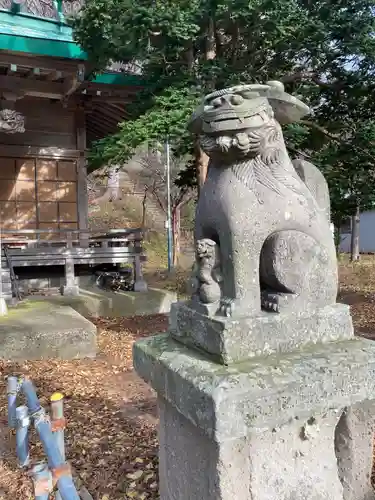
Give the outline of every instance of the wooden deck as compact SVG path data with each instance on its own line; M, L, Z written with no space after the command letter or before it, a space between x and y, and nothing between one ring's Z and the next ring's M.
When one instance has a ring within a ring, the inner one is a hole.
M78 288L76 284L74 266L79 265L122 264L126 263L134 265L135 289L141 291L146 289L143 277L141 264L145 259L142 246L143 238L143 229L122 229L110 230L104 234L97 231L81 230L20 230L16 231L1 229L1 265L3 272L3 294L7 288L5 284L11 280L9 264L14 267L55 266L65 266L65 293L78 294ZM6 248L10 263L6 257L4 247Z

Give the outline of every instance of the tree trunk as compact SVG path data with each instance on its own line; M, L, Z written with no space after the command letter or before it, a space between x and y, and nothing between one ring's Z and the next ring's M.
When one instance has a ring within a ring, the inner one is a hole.
M357 206L356 213L352 216L352 220L351 245L351 262L358 261L360 257L359 245L359 241L360 233L359 235L360 223L360 210L359 206Z
M211 60L215 59L216 55L216 44L215 21L213 16L211 15L208 20L207 33L206 37L206 41L205 56L206 60Z
M181 205L177 205L172 211L172 226L173 248L173 265L175 268L178 264L180 252L180 248L181 234L180 225Z
M334 240L336 249L336 253L338 257L340 252L341 236L341 230L342 220L341 218L337 218L333 221L334 227Z
M232 50L231 61L232 65L235 65L237 61L238 53L238 49L240 33L238 22L239 21L235 20L233 21L232 30L232 34L231 32L232 38L231 48Z
M120 179L120 175L118 166L114 166L109 169L108 174L108 179L107 183L108 189L108 193L109 201L111 202L116 200L121 199Z
M209 158L207 154L202 150L199 144L199 140L197 137L195 147L195 161L196 171L198 190L198 196L203 185L206 179L208 170Z
M144 196L142 202L142 227L143 229L146 225L146 211L147 197L147 193L148 189L146 185L144 192Z
M209 158L203 150L201 149L198 138L196 138L195 145L195 161L196 171L198 190L198 196L207 176L208 166L209 162ZM206 34L205 57L207 61L216 59L216 31L214 15L211 15L208 20L207 30ZM212 80L207 83L207 87L211 90L214 90L215 86L215 82L213 78Z
M194 61L195 57L194 52L194 48L191 40L190 39L188 48L186 52L186 57L188 69L190 71L193 69L194 65Z

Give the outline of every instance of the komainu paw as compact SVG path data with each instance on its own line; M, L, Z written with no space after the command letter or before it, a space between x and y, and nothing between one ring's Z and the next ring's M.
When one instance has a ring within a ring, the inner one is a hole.
M230 317L233 315L235 308L235 303L234 299L223 297L220 302L219 313L226 317Z

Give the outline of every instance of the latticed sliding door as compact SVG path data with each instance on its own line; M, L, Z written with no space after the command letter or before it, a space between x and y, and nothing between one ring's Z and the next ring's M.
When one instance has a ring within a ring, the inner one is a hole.
M76 229L78 225L77 194L77 165L75 161L59 161L53 160L0 158L0 204L1 226L6 229ZM56 234L51 237L56 238Z
M72 161L36 160L36 182L37 216L38 228L43 229L77 229L78 214L77 205L77 169L76 162Z
M35 160L27 161L11 158L0 158L0 206L1 226L5 229L36 229L36 202L35 179Z

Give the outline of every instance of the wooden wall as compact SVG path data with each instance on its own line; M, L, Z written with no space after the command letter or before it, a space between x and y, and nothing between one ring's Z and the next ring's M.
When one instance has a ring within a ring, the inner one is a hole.
M78 212L86 213L82 204L86 187L86 179L82 164L82 156L78 153L77 115L74 109L64 108L62 103L45 99L25 98L16 102L16 110L25 114L25 134L0 134L0 207L1 227L5 229L77 229L79 220L81 226L85 225L84 217ZM80 144L80 151L85 148Z
M76 229L78 220L77 195L77 161L70 160L37 159L33 158L21 159L0 157L0 204L1 226L5 229Z
M44 147L54 147L70 149L76 149L75 110L66 108L58 101L52 101L48 99L24 98L16 102L16 110L24 114L26 118L25 125L25 133L21 134L8 134L0 133L0 144L37 146Z

